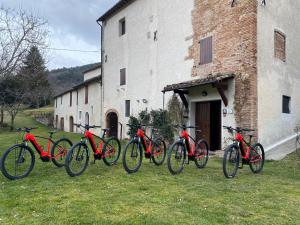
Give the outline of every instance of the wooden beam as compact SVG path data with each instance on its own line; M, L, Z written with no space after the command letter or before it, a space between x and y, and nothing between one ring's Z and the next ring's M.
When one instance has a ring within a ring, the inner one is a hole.
M222 85L219 81L215 81L214 84L214 85L217 89L221 97L223 102L226 107L228 106L228 100L226 96Z
M190 93L186 90L174 90L174 93L179 94L179 95L181 99L181 100L183 103L187 111L188 111L189 107L189 105L185 95L189 94Z

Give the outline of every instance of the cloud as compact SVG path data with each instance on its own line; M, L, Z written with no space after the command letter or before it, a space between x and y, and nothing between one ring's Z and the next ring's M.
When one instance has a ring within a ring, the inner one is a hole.
M64 1L60 0L12 0L0 0L0 5L12 8L22 8L44 18L48 21L51 32L50 39L52 49L53 48L81 49L84 50L96 50L100 49L100 28L96 22L99 17L113 5L118 1L116 0L68 0ZM80 53L60 52L50 52L49 65L50 69L65 66L74 66L93 62L100 61L100 56L94 53Z

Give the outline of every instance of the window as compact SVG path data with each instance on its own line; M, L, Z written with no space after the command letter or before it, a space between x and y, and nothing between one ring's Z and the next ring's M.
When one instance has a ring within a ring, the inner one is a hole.
M119 36L123 36L126 32L126 22L125 18L124 18L120 20L119 23Z
M85 104L88 104L88 97L89 99L88 94L88 86L85 86Z
M72 106L72 92L70 92L70 106Z
M55 100L55 106L57 109L57 97Z
M274 38L274 52L275 58L277 58L285 62L286 60L286 35L279 31L275 31Z
M283 96L282 107L282 113L289 114L291 113L290 107L291 97L287 96Z
M126 85L126 68L124 68L120 70L120 85L123 86L121 85Z
M76 99L76 105L78 105L78 89L77 91L76 94L77 92Z
M63 96L61 96L61 105L63 102Z
M82 111L79 111L79 120L81 120L82 116Z
M200 65L202 65L207 64L212 62L212 37L207 37L209 38L202 39L200 42Z
M130 117L130 100L126 100L125 103L125 117Z

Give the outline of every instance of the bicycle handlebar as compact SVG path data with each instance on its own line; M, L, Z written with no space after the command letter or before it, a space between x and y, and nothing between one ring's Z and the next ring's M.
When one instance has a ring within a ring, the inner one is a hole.
M17 132L21 132L25 131L26 132L30 132L32 130L39 129L37 127L27 128L29 127L25 127L21 128L17 128Z
M184 129L199 129L199 127L195 126L189 126L176 124L171 126L174 126L172 127L179 128L177 127Z
M239 128L241 127L234 128L230 126L224 126L222 127L226 129L230 132L233 132L234 131L238 133L245 132L252 132L256 131L254 129L244 128Z
M80 127L85 128L83 129L97 128L101 128L101 126L91 125L86 125L76 124L74 123L75 126L79 128Z

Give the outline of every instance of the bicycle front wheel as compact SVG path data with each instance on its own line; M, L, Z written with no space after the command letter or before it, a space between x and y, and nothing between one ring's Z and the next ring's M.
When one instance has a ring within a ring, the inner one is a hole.
M142 157L143 159L142 153L142 149L138 141L133 139L127 144L124 150L122 159L123 161L123 166L127 173L132 174L130 173L135 173L140 169L142 162Z
M54 143L54 144L51 150L51 156L53 164L60 168L61 166L62 168L65 164L65 159L68 151L72 146L73 145L71 141L69 139L63 138Z
M73 177L81 175L86 169L88 165L89 159L89 154L87 146L83 143L79 143L75 145L74 145L68 153L65 161L65 165L66 171L69 175L69 176Z
M265 158L264 149L262 145L258 143L257 143L252 146L251 145L250 152L250 168L253 173L260 173L263 169Z
M167 159L168 168L170 172L172 175L176 175L182 172L184 168L184 164L186 157L186 149L184 145L181 141L176 141L171 147L168 154L168 161Z
M15 145L6 151L1 159L0 163L2 172L5 177L11 180L21 179L26 177L29 175L33 168L35 163L35 156L32 150L32 149L27 146L23 145Z
M112 137L106 141L103 148L104 153L104 157L103 160L106 165L111 166L115 164L116 164L119 159L121 151L121 146L120 142L117 138L113 137Z
M233 178L235 177L239 166L240 154L239 149L237 145L230 145L225 151L223 159L223 172L226 178Z
M195 154L195 159L194 159L196 166L200 169L204 168L207 164L209 156L209 151L207 142L203 140L200 140L197 144L196 146L194 156Z

